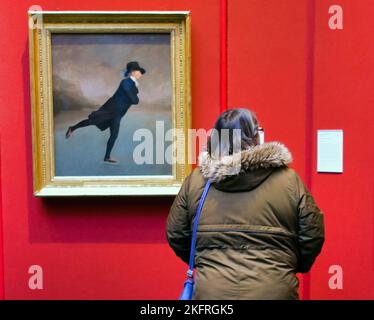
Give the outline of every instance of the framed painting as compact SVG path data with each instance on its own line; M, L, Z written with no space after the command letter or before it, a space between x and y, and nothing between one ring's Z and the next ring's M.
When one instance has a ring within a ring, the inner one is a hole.
M100 12L28 11L32 115L33 171L34 196L99 196L122 195L174 195L178 192L182 182L191 169L188 159L189 145L187 131L190 127L190 12Z

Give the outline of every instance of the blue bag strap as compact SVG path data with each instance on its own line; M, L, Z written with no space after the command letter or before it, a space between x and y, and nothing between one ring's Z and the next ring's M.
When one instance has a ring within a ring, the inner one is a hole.
M196 238L198 223L201 213L203 205L211 183L210 179L208 179L205 186L200 200L199 203L196 215L194 222L192 236L190 253L189 264L189 269L187 272L188 277L193 278L194 262L195 250L196 242Z

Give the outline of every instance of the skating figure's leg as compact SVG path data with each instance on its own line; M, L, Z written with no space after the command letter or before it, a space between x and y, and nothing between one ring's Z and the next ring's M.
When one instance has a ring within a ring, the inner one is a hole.
M111 124L110 127L110 136L107 142L106 152L105 155L104 160L110 159L110 154L111 152L115 142L118 136L119 132L121 118L119 117L117 117L113 119ZM115 162L117 162L116 159Z
M73 131L79 128L88 126L92 124L90 119L87 118L74 125L69 127L66 133L65 137L68 138L70 137Z

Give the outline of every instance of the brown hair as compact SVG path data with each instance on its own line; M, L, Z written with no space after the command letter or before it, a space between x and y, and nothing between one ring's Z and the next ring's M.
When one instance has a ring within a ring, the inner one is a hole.
M229 154L230 155L234 153L235 145L239 145L238 137L234 131L236 128L236 132L240 132L240 144L241 150L247 149L257 144L256 136L258 132L258 121L254 112L244 108L237 108L233 109L230 109L222 113L217 120L210 136L207 142L207 150L210 156L213 152L216 154L225 155ZM228 134L228 139L223 139L224 131Z

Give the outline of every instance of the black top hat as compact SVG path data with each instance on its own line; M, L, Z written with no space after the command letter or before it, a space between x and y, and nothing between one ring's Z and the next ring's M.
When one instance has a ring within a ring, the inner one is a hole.
M132 61L127 63L125 74L125 77L127 77L129 73L133 71L138 70L143 74L147 72L146 71L145 69L140 67L138 62L136 61Z

